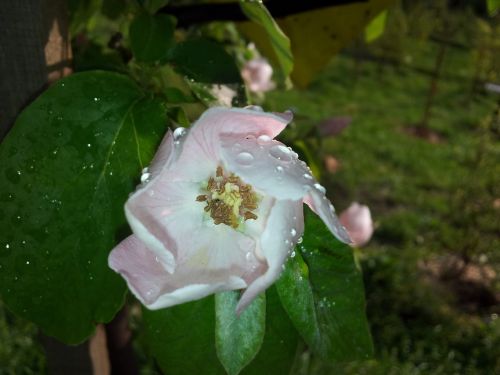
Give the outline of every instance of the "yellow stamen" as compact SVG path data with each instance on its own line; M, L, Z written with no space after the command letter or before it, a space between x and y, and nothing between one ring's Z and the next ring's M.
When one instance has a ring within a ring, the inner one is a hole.
M209 213L215 224L225 224L237 229L241 223L247 220L255 220L259 217L251 211L258 209L258 196L253 190L251 185L246 184L237 176L233 174L225 175L223 168L218 166L215 173L215 177L211 176L208 180L206 186L203 187L203 194L196 196L196 201L201 202L206 202L204 209L205 212Z

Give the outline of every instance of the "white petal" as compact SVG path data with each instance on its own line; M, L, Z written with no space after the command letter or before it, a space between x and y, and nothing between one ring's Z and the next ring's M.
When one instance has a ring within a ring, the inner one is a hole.
M266 289L279 277L283 266L289 253L293 248L297 240L303 233L304 225L302 201L281 200L275 202L268 219L266 227L260 240L262 251L268 265L267 271L250 284L243 294L237 306L237 312L239 313L245 309L257 295Z
M346 230L341 224L335 212L334 207L326 197L323 191L314 188L304 197L304 201L323 221L334 236L344 243L351 244L352 240Z

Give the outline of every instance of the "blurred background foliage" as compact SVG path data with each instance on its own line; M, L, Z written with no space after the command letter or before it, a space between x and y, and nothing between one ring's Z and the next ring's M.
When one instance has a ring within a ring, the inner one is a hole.
M128 73L150 90L164 97L171 124L189 125L206 107L218 103L219 85L186 78L181 66L184 62L148 46L140 36L134 40L132 24L144 22L159 30L165 39L154 43L180 42L200 37L219 43L240 69L247 61L262 54L272 62L277 89L262 95L249 93L239 77L229 76L225 83L234 93L232 105L258 104L271 111L293 110L296 119L282 137L306 158L340 211L354 200L370 206L376 225L374 237L366 247L355 251L364 272L368 316L377 353L373 360L333 365L317 360L303 347L293 371L297 374L500 374L500 281L498 275L500 260L500 92L485 89L485 83L500 83L500 22L493 3L481 0L395 1L371 1L277 18L278 28L240 22L216 21L175 28L175 20L157 13L160 9L207 2L180 0L68 0L75 71L102 69ZM37 327L16 317L0 304L0 374L38 374L46 372L44 354L37 340ZM132 309L132 325L137 339L135 344L144 374L155 374L159 371L148 356L138 311ZM320 124L342 117L349 120L336 134L326 133ZM290 41L292 62L281 48ZM259 23L274 22L261 13Z

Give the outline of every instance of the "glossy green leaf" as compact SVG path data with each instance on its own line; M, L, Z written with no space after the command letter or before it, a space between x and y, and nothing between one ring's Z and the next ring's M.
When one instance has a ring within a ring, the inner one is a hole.
M173 18L167 15L159 14L154 16L144 13L140 13L131 23L129 32L131 46L133 54L138 61L151 62L162 60L166 58L174 42L173 36L175 28L175 23Z
M215 345L215 310L214 297L210 296L200 300L183 304L165 309L152 311L143 308L143 315L148 343L160 367L167 375L191 375L195 374L214 375L221 375L226 374L217 357Z
M177 71L196 81L204 83L237 83L241 82L241 76L234 60L225 50L220 44L206 39L195 39L186 41L175 46L171 51L169 59Z
M289 374L295 357L299 339L297 331L284 310L282 306L275 287L273 286L266 291L266 313L265 334L263 343L259 352L253 361L246 367L242 370L241 375L287 374Z
M380 12L374 19L372 19L365 29L365 42L369 43L375 40L381 36L384 32L387 18L387 10Z
M60 81L45 92L22 112L13 128L0 147L0 274L0 295L9 308L17 314L36 323L47 333L67 343L80 343L93 332L95 323L110 321L122 304L126 290L124 281L106 265L108 254L117 242L126 235L127 227L123 211L123 204L135 186L142 167L151 159L153 152L165 130L165 118L162 107L157 101L148 98L128 77L110 72L87 72L73 75Z
M355 263L351 249L334 238L319 218L307 209L305 233L302 244L296 247L295 256L287 262L285 270L277 283L277 289L284 307L299 332L315 354L330 360L341 361L370 358L373 351L371 338L365 312L364 290L361 273Z
M217 355L229 375L237 375L256 355L259 351L263 341L265 331L266 305L265 293L259 296L242 312L240 316L236 316L236 307L240 293L237 291L230 291L215 295L216 322L215 329Z
M291 49L291 44L289 39L283 32L280 27L275 21L265 6L264 3L256 1L240 1L240 6L247 17L253 22L263 28L269 40L278 63L285 77L288 77L293 68L293 57Z

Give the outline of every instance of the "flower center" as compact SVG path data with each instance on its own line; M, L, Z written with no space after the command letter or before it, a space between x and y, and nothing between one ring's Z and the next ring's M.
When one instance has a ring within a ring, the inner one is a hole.
M257 215L253 212L258 206L258 196L253 190L251 185L243 183L239 177L231 173L227 175L221 166L218 165L215 176L210 177L206 185L203 189L205 193L196 197L196 201L202 202L206 202L205 211L209 213L215 224L225 224L236 229L243 222L250 219L257 220Z

